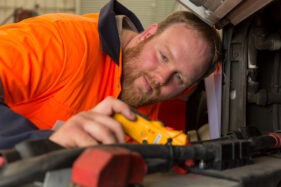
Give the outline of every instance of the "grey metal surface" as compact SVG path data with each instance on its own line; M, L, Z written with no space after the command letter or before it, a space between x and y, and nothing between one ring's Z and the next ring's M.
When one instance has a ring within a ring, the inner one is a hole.
M233 25L236 25L251 15L257 11L262 8L269 3L273 1L274 0L245 0L241 5L231 12L227 18Z
M200 17L200 18L211 26L215 24L221 19L228 13L238 5L243 0L233 0L215 1L208 1L212 3L209 4L209 3L204 4L204 6L197 6L194 4L189 0L177 0L183 5L191 10ZM212 6L212 4L217 4L219 1L219 5L215 7L215 10Z
M261 187L276 187L281 184L281 154L274 154L276 155L261 157L254 159L254 164L220 171L216 170L206 170L192 169L192 173L184 175L180 175L173 173L160 173L148 175L144 178L143 187L168 187L173 186L182 187L186 186L199 187L203 186L214 187L246 187L250 186Z
M241 184L241 185L246 187L250 186L261 187L267 186L265 187L276 187L281 184L281 155L279 154L274 154L274 155L255 158L254 160L254 164L249 165L221 171L211 170L205 170L197 171L201 174L202 174L215 177L218 178L222 178L230 180L235 180Z
M200 175L194 174L180 175L173 173L159 173L155 174L149 175L144 178L143 186L146 187L172 187L170 186L183 187L189 186L196 187L201 187L205 186L212 187L240 187L240 184L237 182L224 179L219 179L217 178Z
M68 168L66 169L57 170L53 171L47 172L45 176L44 181L43 187L67 187L69 186L71 182L71 178L72 170L71 168Z

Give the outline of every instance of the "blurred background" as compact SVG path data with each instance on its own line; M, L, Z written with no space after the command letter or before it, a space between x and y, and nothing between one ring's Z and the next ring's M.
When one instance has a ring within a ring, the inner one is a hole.
M94 13L99 11L109 0L0 0L0 25L19 21L28 17L50 13L61 12L77 14L81 14ZM180 9L181 5L175 0L144 0L140 1L134 0L119 0L119 2L126 6L131 10L139 17L145 28L149 26L150 24L158 22L170 13L176 9Z

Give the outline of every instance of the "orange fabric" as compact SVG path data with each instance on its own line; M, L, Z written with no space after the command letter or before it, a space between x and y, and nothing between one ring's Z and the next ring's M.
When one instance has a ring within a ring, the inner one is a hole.
M197 83L196 83L192 85L186 90L178 96L175 98L179 99L189 93L192 92L197 85Z
M118 66L113 62L109 56L102 52L98 31L98 14L92 14L81 16L66 14L50 14L25 20L19 23L7 25L0 28L0 76L3 83L5 95L5 103L9 105L13 110L25 116L41 129L51 129L57 120L61 120L65 121L73 115L81 111L88 110L108 96L112 96L118 99L121 89L120 81L121 79L122 65ZM120 54L120 65L122 59Z
M150 105L137 108L138 111L147 116L152 120L158 120L158 116L159 110L161 104L159 103L155 104Z
M192 92L197 85L197 84L198 83L194 84L190 87L184 92L177 97L173 99L162 102L160 106L159 105L158 115L158 119L164 123L165 125L173 128L177 130L182 130L184 133L186 130L186 106L187 102L184 100L180 99L180 97L182 97L191 92Z
M159 111L159 120L163 122L166 126L174 128L176 130L182 130L184 133L186 130L186 101L179 99L175 99L162 102Z

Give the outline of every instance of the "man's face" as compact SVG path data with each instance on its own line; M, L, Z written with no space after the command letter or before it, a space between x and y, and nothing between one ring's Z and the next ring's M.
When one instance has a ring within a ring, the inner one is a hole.
M169 99L179 95L194 83L200 79L207 69L211 56L210 50L207 44L195 30L188 29L181 23L177 24L174 24L158 35L152 35L142 40L134 46L124 51L123 56L122 93L121 91L120 99L132 106L137 107L150 104Z

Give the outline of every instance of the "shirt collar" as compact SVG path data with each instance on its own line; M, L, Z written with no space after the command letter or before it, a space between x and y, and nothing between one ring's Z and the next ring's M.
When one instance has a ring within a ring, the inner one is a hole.
M120 39L121 37L120 44L121 42L121 48L123 48L123 44L122 43L125 41L122 41L122 34L124 31L125 30L130 30L134 32L138 33L138 31L134 24L133 24L129 18L123 15L117 15L116 18L116 23L118 31L119 37Z
M120 41L117 28L115 15L124 15L128 17L132 22L135 26L138 32L142 32L143 31L143 27L141 23L134 13L129 10L121 4L115 0L112 0L102 8L100 12L98 26L98 30L101 43L102 47L102 50L111 57L114 62L118 65L119 65L120 50Z

